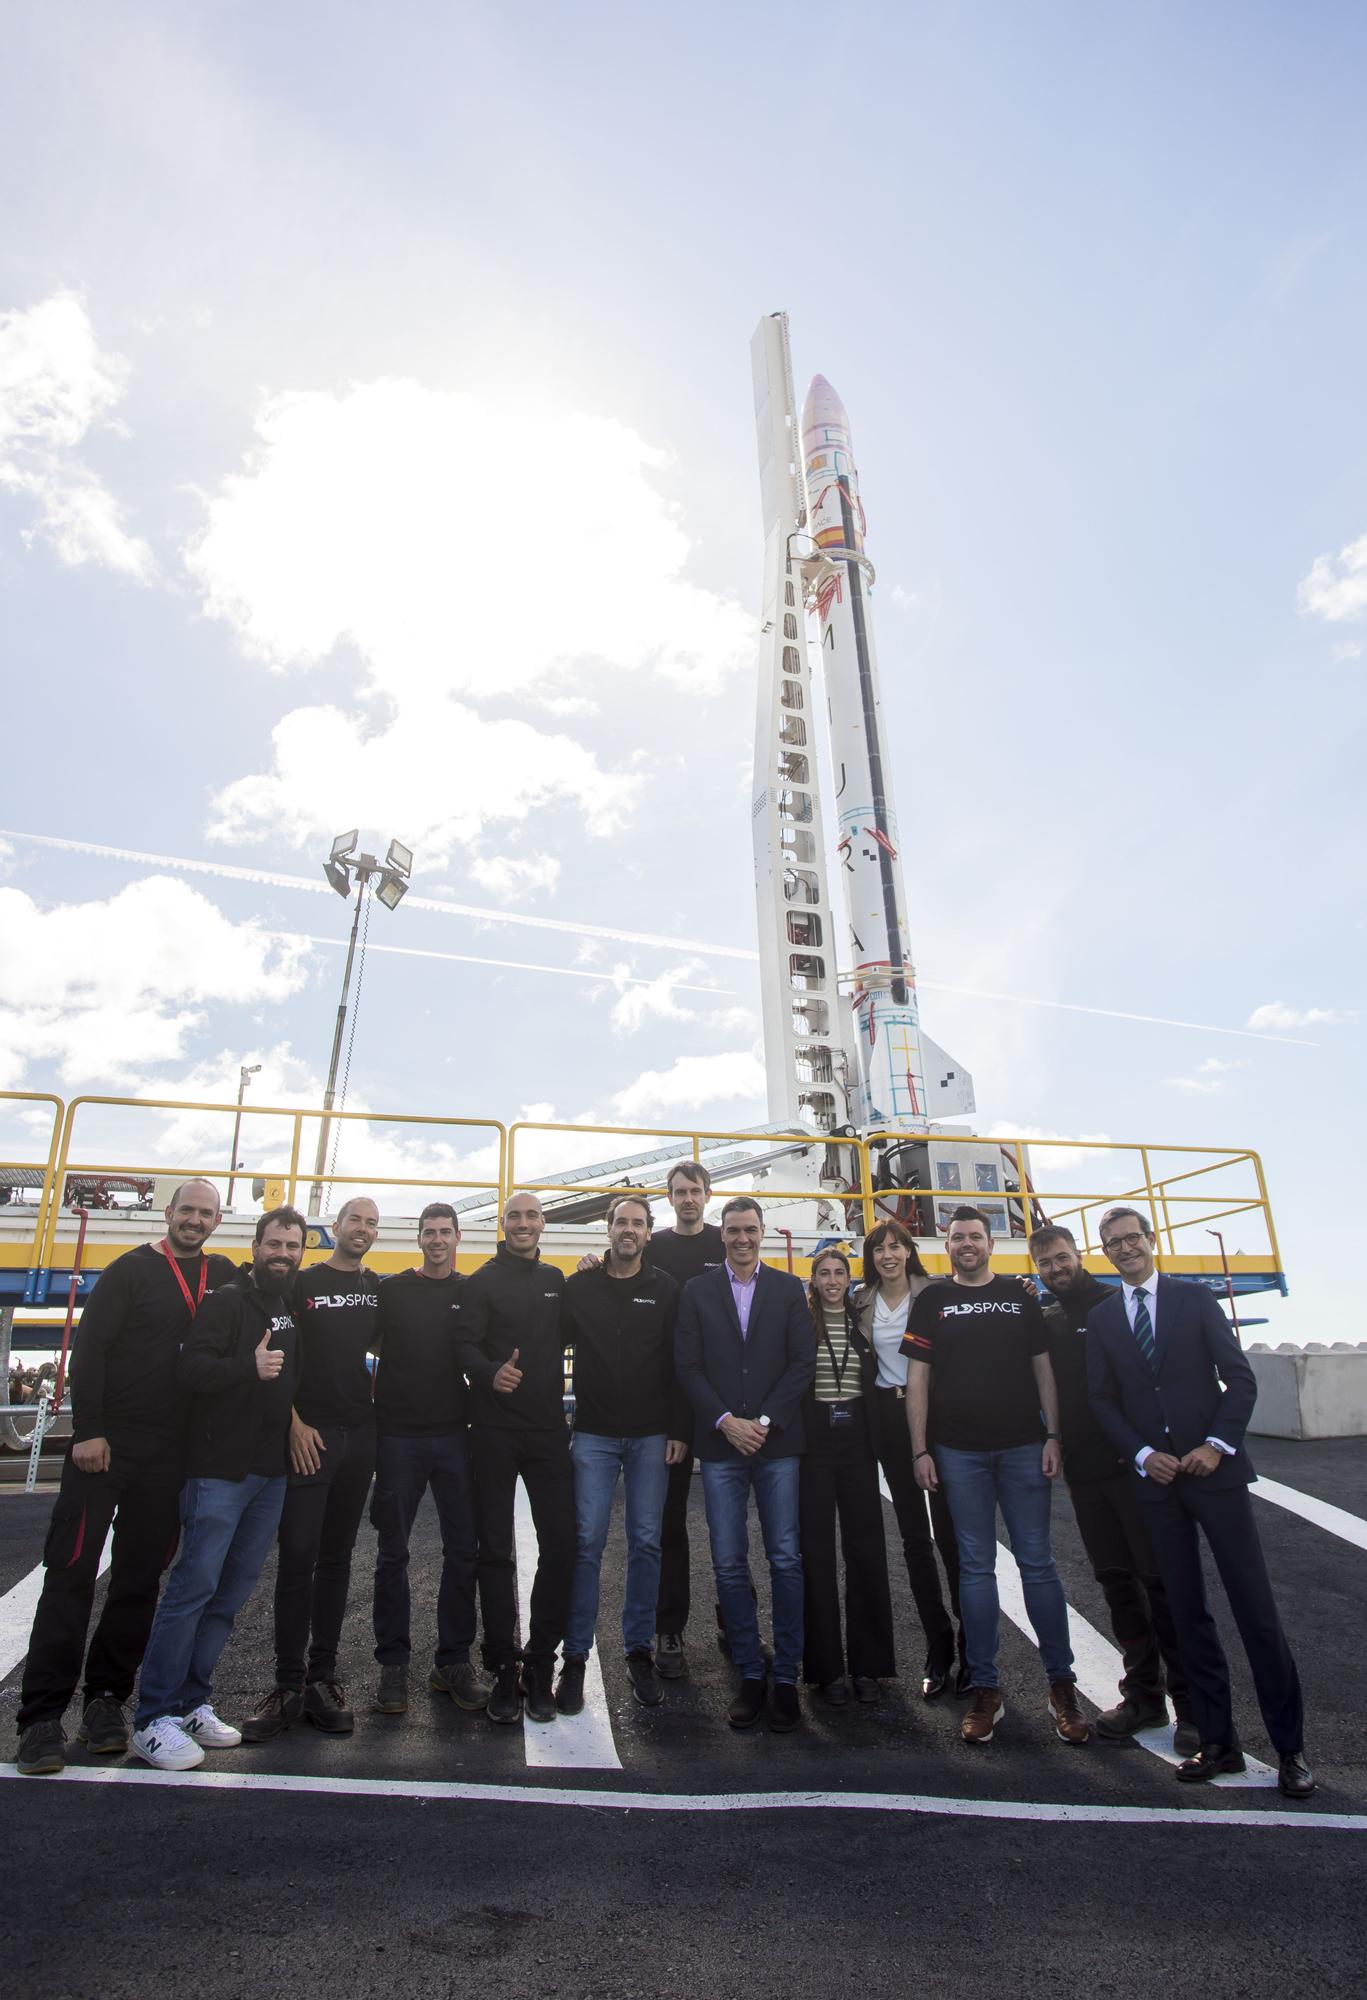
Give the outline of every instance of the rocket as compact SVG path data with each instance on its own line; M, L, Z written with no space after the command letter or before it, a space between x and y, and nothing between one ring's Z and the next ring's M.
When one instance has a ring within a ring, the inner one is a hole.
M793 391L786 314L762 319L752 345L766 550L753 820L771 1116L835 1132L849 1127L923 1130L936 1119L973 1110L972 1078L922 1030L909 937L903 863L871 618L872 565L865 551L866 524L846 410L826 377L814 377L798 422ZM800 626L818 634L832 779L823 774L811 731L818 690ZM833 952L842 917L847 945L838 968Z

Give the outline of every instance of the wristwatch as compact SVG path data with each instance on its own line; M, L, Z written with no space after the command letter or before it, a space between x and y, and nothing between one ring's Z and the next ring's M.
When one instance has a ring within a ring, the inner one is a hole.
M771 1419L766 1415L761 1414L757 1421L758 1421L761 1427L767 1430L771 1427Z

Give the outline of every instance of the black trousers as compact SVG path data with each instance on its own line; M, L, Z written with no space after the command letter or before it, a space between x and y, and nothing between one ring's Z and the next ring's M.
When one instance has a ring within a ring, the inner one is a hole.
M851 1422L832 1429L825 1404L817 1401L808 1411L806 1450L801 1459L799 1513L804 1585L804 1680L820 1685L849 1675L878 1678L896 1675L892 1612L878 1464L871 1449L863 1411L855 1411ZM841 1557L843 1553L844 1634L842 1643Z
M177 1448L146 1453L111 1443L111 1466L106 1473L82 1473L67 1453L44 1547L45 1574L23 1676L17 1726L21 1732L35 1722L61 1718L85 1668L84 1700L106 1692L122 1702L130 1701L156 1609L161 1576L174 1555L179 1537L180 1452ZM104 1606L87 1651L86 1641L103 1546L112 1522L114 1534L109 1582Z
M274 1611L277 1685L297 1688L305 1682L337 1680L337 1651L348 1598L353 1550L375 1468L376 1444L374 1422L358 1427L327 1427L319 1430L324 1446L316 1474L290 1476L281 1515Z
M695 1455L690 1445L682 1462L669 1468L667 1491L661 1526L661 1564L656 1619L656 1633L682 1635L687 1625L691 1606L688 1514Z
M1214 1558L1247 1655L1267 1733L1280 1757L1303 1748L1303 1703L1297 1670L1279 1620L1247 1487L1240 1485L1210 1490L1202 1479L1181 1475L1144 1509L1177 1635L1190 1692L1192 1714L1204 1743L1236 1743L1228 1667L1206 1596L1198 1538L1203 1534Z
M1120 1695L1150 1708L1163 1705L1165 1683L1179 1720L1189 1719L1192 1711L1176 1631L1144 1517L1147 1510L1138 1493L1134 1474L1124 1469L1109 1477L1070 1485L1069 1492L1080 1536L1108 1605L1113 1632L1123 1656Z
M538 1559L528 1612L528 1637L523 1656L529 1661L548 1666L563 1640L568 1617L577 1543L569 1428L531 1431L477 1424L469 1432L475 1477L480 1601L484 1627L484 1664L494 1671L515 1661L518 1653L514 1518L517 1479L523 1479L537 1536Z
M410 1534L426 1489L431 1488L441 1534L443 1561L438 1594L436 1664L443 1667L468 1661L476 1630L476 1517L470 1445L464 1429L423 1436L382 1435L377 1439L375 1484L370 1516L378 1536L374 1582L373 1621L376 1661L383 1665L407 1664L411 1657L411 1600L408 1574Z
M878 1459L890 1492L901 1537L909 1582L930 1651L934 1651L954 1642L954 1621L959 1619L959 1552L948 1505L942 1490L927 1496L916 1482L905 1400L898 1390L879 1388L874 1391ZM937 1547L943 1564L954 1618L945 1610L935 1552Z

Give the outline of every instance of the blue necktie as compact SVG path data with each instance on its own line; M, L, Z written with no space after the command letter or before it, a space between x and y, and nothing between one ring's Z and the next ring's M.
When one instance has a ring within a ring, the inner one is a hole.
M1143 1289L1134 1293L1135 1313L1133 1331L1146 1363L1151 1370L1155 1367L1155 1336Z

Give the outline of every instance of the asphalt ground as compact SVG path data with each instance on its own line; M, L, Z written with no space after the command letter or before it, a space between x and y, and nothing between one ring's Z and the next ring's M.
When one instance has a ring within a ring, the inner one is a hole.
M1256 1514L1307 1694L1308 1747L1321 1788L1307 1809L1264 1786L1179 1788L1167 1764L1138 1744L1069 1749L1051 1735L1040 1663L1028 1639L1004 1619L1001 1660L1008 1713L991 1747L971 1752L958 1741L959 1704L920 1700L921 1638L898 1554L892 1573L901 1677L876 1708L831 1712L807 1699L796 1736L726 1729L732 1673L716 1646L700 1482L695 1482L692 1523L695 1597L688 1676L650 1713L633 1704L620 1655L621 1525L610 1543L600 1627L606 1717L621 1768L560 1768L534 1760L557 1731L496 1727L425 1691L416 1661L408 1716L369 1714L372 1531L362 1526L342 1651L359 1726L348 1740L296 1729L269 1746L212 1755L207 1771L168 1783L134 1765L94 1766L75 1745L63 1779L0 1782L6 1889L0 1921L0 1977L7 2000L192 1992L219 2000L288 1988L296 1995L521 1995L533 1988L583 1996L832 1994L855 1990L1129 1996L1182 1978L1212 1995L1367 1991L1367 1683L1362 1664L1367 1551L1266 1502ZM1367 1442L1255 1443L1262 1474L1367 1519ZM271 1679L270 1564L221 1662L215 1701L239 1721ZM38 1561L51 1496L0 1495L0 1593ZM1109 1637L1104 1601L1086 1566L1064 1488L1056 1493L1055 1546L1071 1606ZM415 1635L429 1629L440 1554L429 1504L413 1537ZM1224 1620L1246 1749L1269 1758L1237 1636ZM0 1743L13 1728L19 1670L0 1685Z

